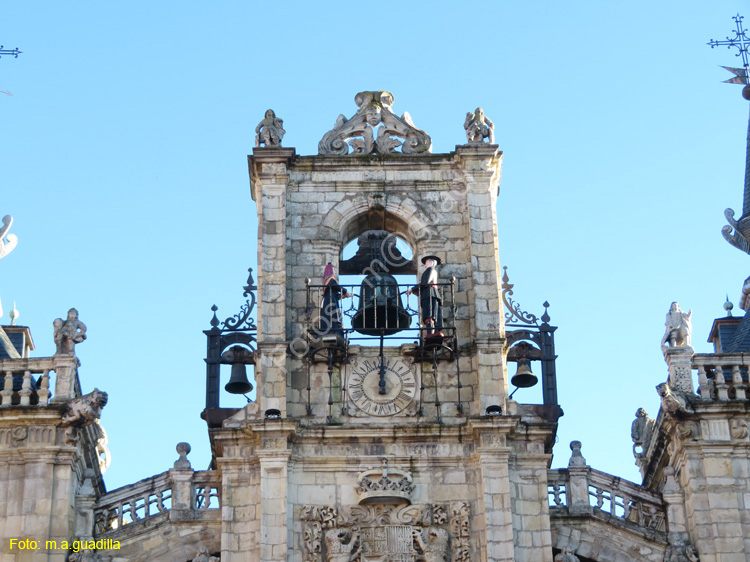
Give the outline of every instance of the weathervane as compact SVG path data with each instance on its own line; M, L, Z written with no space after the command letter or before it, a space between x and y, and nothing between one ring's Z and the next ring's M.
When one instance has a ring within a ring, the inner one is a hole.
M0 58L4 55L10 55L14 57L14 58L18 58L18 55L22 53L18 48L14 49L4 49L2 45L0 45Z
M733 47L739 49L735 56L742 58L744 68L722 67L736 75L725 83L748 84L749 67L748 58L748 47L750 47L750 41L742 24L743 17L738 14L732 18L736 23L735 37L727 37L726 40L715 40L711 39L708 44L712 48L720 46L727 46L728 50ZM743 89L743 96L749 99L747 94Z
M748 131L748 140L746 152L746 160L745 179L743 199L743 212L739 219L735 219L735 211L728 207L724 213L729 224L722 228L722 234L729 243L744 252L750 255L750 125ZM742 58L744 68L722 67L733 73L734 77L724 82L728 83L743 84L742 95L746 100L750 100L750 69L748 63L748 49L750 45L750 41L742 24L743 17L738 14L732 18L736 23L735 36L722 41L711 39L708 44L713 48L719 46L727 46L728 49L737 48L738 52L734 55Z

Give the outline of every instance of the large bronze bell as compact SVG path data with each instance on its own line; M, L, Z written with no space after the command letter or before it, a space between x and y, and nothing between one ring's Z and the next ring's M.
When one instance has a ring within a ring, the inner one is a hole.
M360 298L358 309L352 320L352 328L359 333L366 335L390 335L410 327L411 319L409 313L403 308L397 281L393 276L385 273L375 273L367 276L361 285Z
M249 392L253 389L253 385L248 380L246 368L247 364L255 365L255 360L252 351L246 349L238 346L230 348L221 355L221 362L225 364L228 363L232 365L230 379L225 386L226 391L233 394L245 394Z
M237 363L232 365L230 380L225 386L226 391L233 394L245 394L249 392L253 389L253 385L249 381L247 377L246 367L245 364Z
M537 384L538 379L532 372L529 358L518 358L517 365L517 370L515 375L511 379L511 384L518 388L527 388L532 387Z

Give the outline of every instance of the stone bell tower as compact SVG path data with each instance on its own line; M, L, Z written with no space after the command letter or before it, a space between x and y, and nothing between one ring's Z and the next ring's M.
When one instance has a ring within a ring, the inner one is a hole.
M502 302L510 285L502 277L499 264L496 207L503 155L494 143L494 125L479 109L466 115L467 142L448 154L431 154L431 137L415 126L408 112L399 117L392 111L393 95L382 90L357 93L355 115L340 116L319 143L319 155L301 156L282 146L283 124L270 109L258 127L257 146L249 160L252 194L258 213L257 334L241 343L254 352L257 400L238 412L221 409L215 396L206 402L216 468L223 473L222 562L251 559L317 562L360 560L552 561L546 475L560 410L554 402L554 353L547 333L521 313L523 329L506 334ZM545 406L523 406L509 399L506 361L510 348L510 361L544 359ZM345 260L342 249L357 240L358 254ZM362 274L353 286L338 278L338 274ZM215 357L233 347L229 339L215 348ZM526 339L528 348L510 347ZM208 385L216 392L218 378Z

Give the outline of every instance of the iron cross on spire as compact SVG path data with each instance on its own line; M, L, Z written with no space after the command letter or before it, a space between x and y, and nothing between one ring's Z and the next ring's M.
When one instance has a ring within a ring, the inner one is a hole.
M728 49L737 48L738 52L734 55L742 58L744 68L722 67L736 75L734 77L724 82L729 83L748 84L748 77L750 74L750 70L748 62L748 47L750 47L750 41L742 24L743 17L738 14L732 18L736 23L735 37L727 37L726 40L715 40L711 39L708 44L712 48L720 46L727 46Z

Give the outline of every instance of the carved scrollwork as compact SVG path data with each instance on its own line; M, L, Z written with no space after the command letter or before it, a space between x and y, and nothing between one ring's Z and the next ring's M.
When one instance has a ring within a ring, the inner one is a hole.
M319 155L348 155L351 147L353 155L386 154L396 153L396 149L400 146L402 154L417 154L431 151L431 138L423 131L415 127L409 114L405 112L399 119L390 109L393 102L393 95L386 91L365 91L357 94L354 101L360 109L350 120L343 115L339 115L333 129L324 135L319 144ZM373 128L378 128L375 135ZM393 136L399 137L404 140L393 138Z
M7 255L16 247L18 240L15 234L8 234L13 222L13 217L10 215L5 215L2 219L2 226L0 226L0 258L1 258Z
M721 232L725 239L733 246L750 255L750 244L739 228L739 223L734 218L735 211L728 207L724 212L725 217L730 224L723 226Z
M453 560L456 562L471 562L470 535L470 507L468 502L453 502L450 507L451 511L451 523L453 538Z

